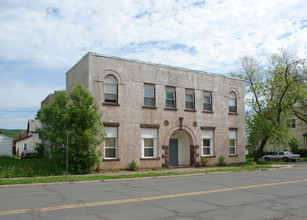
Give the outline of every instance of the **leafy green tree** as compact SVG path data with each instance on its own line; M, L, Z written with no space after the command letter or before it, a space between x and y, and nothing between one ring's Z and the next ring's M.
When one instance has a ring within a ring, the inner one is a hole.
M249 143L248 149L255 154L254 161L257 162L263 152L266 145L271 144L275 145L282 144L286 144L290 136L288 127L285 119L291 115L298 115L303 118L306 117L306 101L307 97L306 90L306 76L307 72L306 65L306 58L300 59L295 56L288 51L281 50L279 54L274 54L268 58L265 64L257 58L247 56L240 58L241 70L240 74L232 73L232 76L242 78L246 83L246 101L250 108L248 113L246 122L247 128L247 135Z
M47 146L50 152L52 157L62 158L61 159L63 167L66 162L66 153L67 131L69 135L69 164L69 173L88 173L94 165L100 165L102 153L95 148L102 143L104 137L103 124L101 120L102 115L99 111L98 105L95 99L87 89L83 88L80 82L69 95L64 91L58 92L52 104L43 107L41 112L39 111L37 115L43 125L39 131L42 137L45 141L45 146Z
M18 132L13 131L9 131L8 134L8 136L16 139L19 139L20 136Z

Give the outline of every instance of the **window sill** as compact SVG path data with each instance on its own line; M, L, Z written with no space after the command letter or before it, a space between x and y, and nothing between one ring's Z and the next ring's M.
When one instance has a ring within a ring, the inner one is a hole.
M207 110L204 110L201 112L206 113L213 114L215 112Z
M214 155L204 155L200 157L204 158L216 158L216 156Z
M140 160L160 160L160 157L156 157L158 158L140 158Z
M164 110L177 111L177 109L175 108L164 108Z
M102 105L109 106L121 106L117 103L109 103L103 102Z
M238 155L229 155L229 157L238 157Z
M188 109L184 109L185 112L198 112L196 110Z
M157 109L157 107L153 106L142 106L142 108L147 109Z
M238 113L230 112L229 111L228 115L238 115Z
M113 158L115 159L109 158L111 159L105 158L104 157L103 161L120 161L120 159L118 158Z

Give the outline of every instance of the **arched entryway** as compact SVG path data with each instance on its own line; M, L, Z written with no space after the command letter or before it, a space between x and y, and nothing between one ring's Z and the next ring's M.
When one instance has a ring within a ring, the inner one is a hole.
M172 166L189 166L193 164L193 161L191 161L191 146L191 138L190 136L186 131L182 130L175 130L170 137L169 144L169 165Z
M162 150L165 152L162 152L162 157L164 158L164 162L161 166L198 166L198 156L199 156L198 152L199 146L194 144L197 142L195 136L192 130L188 127L184 125L180 124L181 125L175 126L166 133L164 141L164 145L162 145ZM169 163L171 158L171 164Z

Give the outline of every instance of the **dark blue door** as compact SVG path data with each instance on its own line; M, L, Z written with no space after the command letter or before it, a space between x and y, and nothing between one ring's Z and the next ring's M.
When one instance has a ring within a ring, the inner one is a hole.
M177 166L178 164L178 139L170 139L169 148L169 162L171 166Z

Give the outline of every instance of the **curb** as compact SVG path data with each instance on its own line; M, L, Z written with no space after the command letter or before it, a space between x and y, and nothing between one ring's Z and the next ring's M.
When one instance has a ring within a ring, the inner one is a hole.
M269 171L279 169L283 169L292 168L295 166L293 165L272 165L273 168L264 168L252 170L247 170L227 171L208 172L202 173L181 174L175 175L158 176L148 177L138 177L126 178L112 179L92 180L71 181L59 182L54 182L36 183L16 184L0 185L0 188L4 188L29 186L33 186L54 185L67 184L84 183L97 183L102 182L100 183L107 182L123 181L132 180L139 180L144 179L142 180L151 179L174 178L176 177L195 176L211 175L222 174L230 173L235 172L242 172L263 171ZM121 175L120 173L117 175Z

